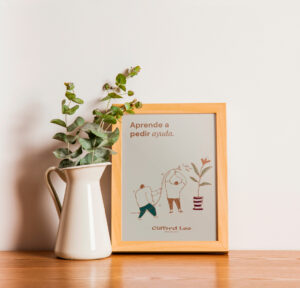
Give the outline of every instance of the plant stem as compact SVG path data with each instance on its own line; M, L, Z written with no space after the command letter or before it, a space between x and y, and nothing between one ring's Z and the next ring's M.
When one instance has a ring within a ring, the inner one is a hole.
M66 129L66 131L68 126L67 123L67 114L65 114L65 117ZM70 145L68 141L67 142L67 148L69 152L70 146ZM70 107L71 101L71 99L68 104L68 107ZM74 90L71 91L74 93Z
M90 164L93 164L94 160L94 149L93 147L92 154L92 163Z
M108 131L108 130L112 125L113 124L109 124L105 130L105 132Z
M108 110L111 100L110 98L107 103L106 110L105 108L105 113L103 114L109 114L107 113L111 111L108 111ZM102 118L99 125L103 130L104 126L104 122Z
M201 178L200 174L201 175L203 168L204 165L202 165L202 166L199 173L198 188L198 193L197 191L198 197L200 197L200 190Z
M68 133L67 129L68 125L67 118L67 114L65 114L65 119L66 129L66 133ZM67 140L67 146L68 152L70 148L70 144ZM70 107L71 101L72 100L70 100L67 106ZM70 155L66 158L70 159ZM74 90L71 91L74 93Z
M67 114L65 114L65 118L66 128L66 133L67 131L67 125L68 127L67 122ZM69 152L69 147L70 149L69 144L69 143L67 140L67 148Z
M107 114L111 100L110 98L107 103L106 112Z
M94 155L95 151L94 147L96 142L96 137L94 140L92 154L92 165L94 162Z

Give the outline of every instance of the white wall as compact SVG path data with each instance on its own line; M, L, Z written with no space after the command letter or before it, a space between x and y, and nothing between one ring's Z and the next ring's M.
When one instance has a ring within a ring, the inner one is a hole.
M144 69L139 77L131 81L131 86L143 103L184 102L228 102L229 227L230 249L300 249L300 186L299 182L300 142L299 124L300 86L300 57L299 16L300 2L296 0L137 0L75 0L0 0L0 95L1 99L0 184L0 250L21 249L48 249L53 247L58 222L55 210L44 184L43 173L47 167L56 163L50 152L57 143L51 139L57 128L48 123L51 118L59 116L60 102L64 92L63 81L74 81L79 95L87 101L87 108L80 111L82 115L93 106L100 93L102 83L127 66L139 64ZM105 193L106 203L110 192L106 189Z

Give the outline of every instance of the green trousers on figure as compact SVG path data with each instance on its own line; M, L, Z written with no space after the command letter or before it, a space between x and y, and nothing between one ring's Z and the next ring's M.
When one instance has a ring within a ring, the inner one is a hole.
M157 215L156 210L156 209L152 204L148 203L148 204L139 208L140 209L140 213L138 218L140 218L145 214L147 210L154 216L156 216Z

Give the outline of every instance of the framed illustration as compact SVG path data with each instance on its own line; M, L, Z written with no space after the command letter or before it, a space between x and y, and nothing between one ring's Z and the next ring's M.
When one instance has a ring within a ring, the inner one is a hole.
M112 246L114 252L228 252L227 228L227 168L226 145L226 104L220 103L192 104L146 104L134 114L123 115L122 122L115 125L120 129L120 139L112 149L118 153L112 157Z

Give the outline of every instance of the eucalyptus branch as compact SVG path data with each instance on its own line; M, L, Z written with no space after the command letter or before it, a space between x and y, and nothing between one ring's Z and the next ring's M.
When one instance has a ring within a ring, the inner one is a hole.
M67 120L68 120L67 114L65 114L65 118L66 128L66 132L69 132L67 130L68 124ZM70 149L70 144L68 140L67 142L67 146L68 152ZM70 99L68 105L67 103L68 108L70 108L71 102L71 101ZM70 157L71 156L66 157L69 159ZM72 89L73 94L74 92L74 90Z
M142 106L141 102L137 102L135 98L132 102L127 102L122 106L117 109L110 106L112 99L119 99L124 98L125 95L130 97L134 95L134 92L131 90L127 90L126 86L128 78L132 77L136 75L140 72L140 68L141 67L138 66L128 69L124 72L117 75L115 79L115 86L108 83L104 84L103 89L106 92L105 97L102 98L101 101L107 101L107 106L104 112L98 114L99 118L100 116L99 127L103 130L105 123L110 124L116 124L118 119L122 117L124 113L128 113L133 114L135 108L141 108ZM125 92L121 92L122 89ZM107 127L105 131L107 131ZM107 126L110 127L111 125Z
M140 67L137 66L126 70L124 73L119 73L116 77L114 86L107 83L103 86L105 93L105 97L100 101L107 101L106 109L103 112L98 109L93 110L94 118L93 122L86 122L81 116L77 117L73 123L68 124L68 116L74 114L78 109L80 104L85 102L76 96L73 83L64 83L66 87L65 97L68 99L62 99L61 108L64 117L64 121L60 119L54 119L50 122L59 125L65 128L66 133L58 132L52 138L64 142L66 146L57 149L53 152L55 156L61 160L59 167L61 168L107 162L113 152L110 148L119 138L119 129L116 128L109 131L112 125L118 123L124 114L135 114L134 110L142 107L142 103L135 99L131 101L126 102L121 105L111 105L112 99L122 99L127 96L130 97L134 95L134 91L126 89L127 80L132 77L137 75L140 71ZM72 102L78 104L71 107ZM78 135L85 135L83 137Z

